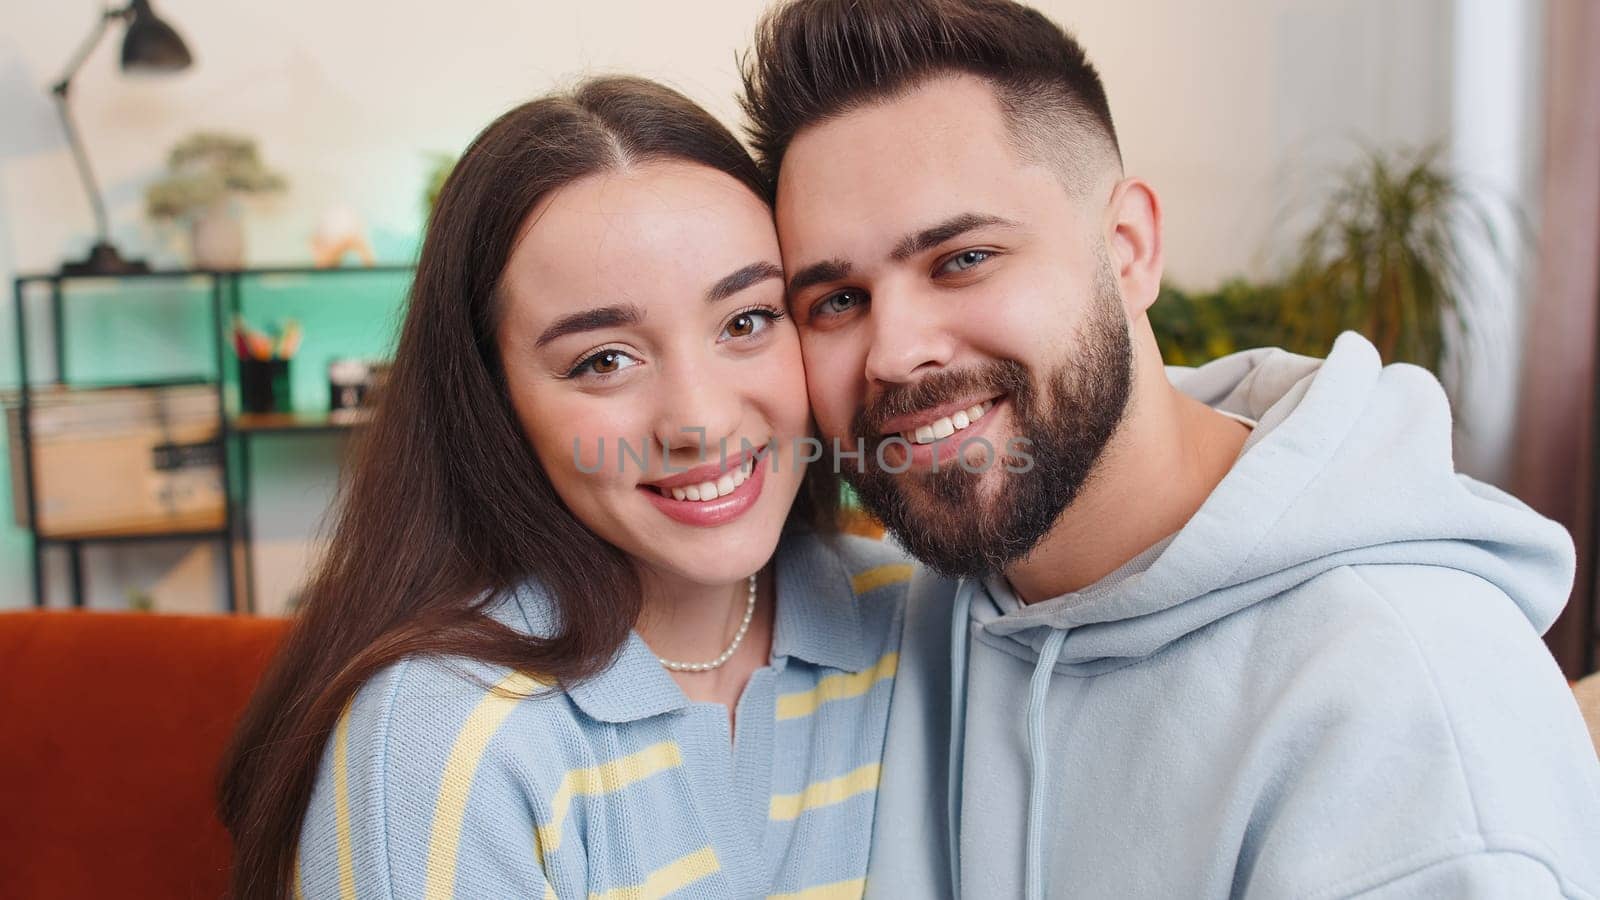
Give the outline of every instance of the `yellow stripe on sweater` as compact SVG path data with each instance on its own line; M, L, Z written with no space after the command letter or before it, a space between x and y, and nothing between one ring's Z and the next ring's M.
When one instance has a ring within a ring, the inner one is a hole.
M461 728L447 758L433 814L425 873L424 896L428 898L450 898L453 894L457 853L469 794L481 758L493 735L521 700L533 693L540 684L528 675L513 673L504 678L478 702Z
M776 719L780 721L808 716L817 710L823 703L856 697L865 693L879 681L895 677L898 661L898 653L892 652L883 656L874 666L857 673L829 675L819 680L813 689L780 695L776 702Z
M906 563L896 563L873 567L853 576L851 584L853 592L858 596L884 586L909 580L913 573L913 566Z
M538 828L537 840L542 862L560 847L564 822L574 797L602 795L620 790L656 774L682 766L682 754L675 741L663 741L636 752L593 767L570 770L565 774L551 801L551 822Z
M768 895L767 900L860 900L864 893L865 879L856 879L817 886L790 893Z
M810 810L840 803L854 796L876 790L879 782L880 764L873 763L859 768L842 776L813 783L800 793L773 796L770 803L769 818L773 820L791 820Z
M337 724L334 737L334 779L337 847L339 870L340 895L343 900L354 900L356 893L349 815L347 756L349 723L352 707L347 707Z
M641 885L613 889L602 893L590 893L591 900L658 900L720 871L720 864L713 849L707 846L651 873Z

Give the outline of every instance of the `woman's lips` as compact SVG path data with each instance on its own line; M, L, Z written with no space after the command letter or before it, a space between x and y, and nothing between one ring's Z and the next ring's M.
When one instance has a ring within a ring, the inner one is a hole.
M740 467L727 471L715 481L708 481L682 488L661 488L651 485L640 485L639 489L655 507L670 518L684 524L701 527L722 525L743 515L758 499L764 484L765 465L753 458L747 458ZM717 489L715 499L689 499L690 496L703 496L702 491L708 487ZM730 488L726 491L721 490L724 485Z
M747 448L736 454L728 455L725 448L721 450L722 457L715 461L709 461L684 469L668 468L669 476L656 479L647 485L667 495L672 495L672 488L700 487L707 483L718 486L722 478L743 469L748 477L749 463L761 461L771 444L764 444L758 448L753 448L745 441L740 442ZM681 495L675 499L685 499Z

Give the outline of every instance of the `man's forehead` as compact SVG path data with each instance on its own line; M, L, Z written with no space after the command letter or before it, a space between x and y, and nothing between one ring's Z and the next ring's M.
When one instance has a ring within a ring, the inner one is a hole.
M843 254L880 253L910 230L924 228L955 215L975 211L1007 216L1007 173L1021 165L1009 145L1000 110L985 84L973 78L941 79L919 91L853 111L802 131L790 146L781 169L777 197L777 221L786 252Z
M801 129L789 143L779 174L779 197L835 188L848 189L851 180L873 182L898 175L912 177L922 172L952 168L997 156L1012 156L1005 119L996 96L987 83L973 76L941 76L893 97L869 103Z

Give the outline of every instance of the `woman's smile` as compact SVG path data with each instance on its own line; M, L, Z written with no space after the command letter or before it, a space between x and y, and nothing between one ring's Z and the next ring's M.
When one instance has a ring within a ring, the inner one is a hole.
M640 490L651 504L663 514L679 523L700 527L709 527L727 524L745 514L759 499L764 485L766 465L758 464L755 454L746 454L744 462L712 479L693 481L699 474L698 469L684 474L691 480L682 486L640 485Z

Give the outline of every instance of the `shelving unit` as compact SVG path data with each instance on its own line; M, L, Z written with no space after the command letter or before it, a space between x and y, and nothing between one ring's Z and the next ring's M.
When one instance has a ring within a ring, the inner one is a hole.
M357 268L276 267L233 270L179 270L104 276L23 275L14 280L13 308L18 350L19 445L12 452L19 453L31 551L34 605L45 604L44 550L57 545L66 551L71 605L81 607L84 602L83 548L89 545L174 540L217 541L222 549L228 609L233 612L255 611L251 502L251 445L256 438L344 432L365 422L360 413L297 412L260 414L241 413L230 408L227 386L238 379L227 328L242 308L241 284L247 279L295 276L330 278L359 273L411 273L410 266L377 266ZM41 535L38 528L35 446L32 435L32 413L37 386L85 387L148 386L152 384L205 383L216 389L223 505L220 523L214 515L199 521L168 523L160 528ZM209 337L213 371L189 378L121 382L73 381L68 370L66 307L71 293L64 286L75 282L146 283L161 280L201 281L209 296ZM50 379L35 380L30 362L30 334L27 305L30 286L47 285L54 370Z

